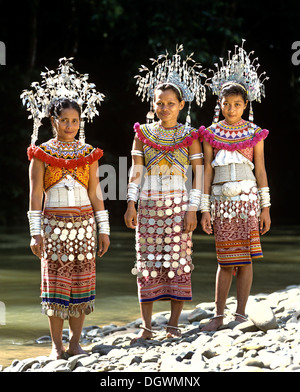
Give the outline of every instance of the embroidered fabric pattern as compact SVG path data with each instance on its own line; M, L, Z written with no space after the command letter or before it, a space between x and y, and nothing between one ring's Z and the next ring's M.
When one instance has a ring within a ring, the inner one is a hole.
M216 249L218 264L224 267L241 266L252 263L252 258L261 258L263 257L258 228L258 222L256 217L249 217L249 220L226 220L222 221L219 219L214 220L215 236Z
M87 163L85 166L81 166L76 169L70 169L68 170L61 168L49 165L47 165L45 172L44 179L44 183L45 191L48 190L59 182L68 174L74 178L78 182L87 189L88 188L89 174L89 166Z

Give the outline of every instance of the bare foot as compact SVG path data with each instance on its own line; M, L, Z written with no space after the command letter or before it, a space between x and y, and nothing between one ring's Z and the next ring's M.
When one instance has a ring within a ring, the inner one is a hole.
M223 324L223 317L225 316L220 316L218 317L213 317L209 322L209 323L202 328L199 330L203 332L206 331L217 331Z
M79 344L80 343L75 343L77 344L70 344L68 350L67 349L67 354L71 356L82 354L87 354L87 352L83 350Z
M182 336L182 334L176 329L172 328L168 328L169 331L167 331L166 338L177 338Z
M153 331L149 329L144 327L140 327L142 328L138 335L137 336L131 340L130 344L134 344L135 343L140 339L151 340L153 336L152 332Z
M64 359L65 353L65 349L64 347L60 348L52 347L51 354L50 352L49 358L53 360Z
M182 336L182 335L179 328L178 327L168 326L166 328L167 331L166 338L177 338Z
M234 313L235 319L235 321L238 321L240 323L246 322L248 320L247 317L247 316L237 313Z

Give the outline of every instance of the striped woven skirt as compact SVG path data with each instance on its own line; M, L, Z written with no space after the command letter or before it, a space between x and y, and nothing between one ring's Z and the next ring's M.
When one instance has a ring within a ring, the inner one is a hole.
M41 262L41 285L42 313L50 316L54 315L63 319L67 319L70 317L78 317L83 313L88 314L94 309L95 293L95 272L96 228L92 206L89 205L80 207L48 208L44 210L43 226L44 246L44 253Z
M263 257L259 233L259 213L260 213L256 187L252 187L248 192L242 192L242 194L236 197L227 197L215 198L212 207L213 226L214 230L217 258L218 264L223 267L236 267L251 264L253 259L259 258Z
M139 201L138 212L138 221L136 229L136 262L134 267L132 273L137 276L139 302L151 302L159 300L192 300L191 279L191 272L194 267L192 263L192 240L191 233L183 233L183 224L188 198L186 193L179 192L168 196L142 200Z

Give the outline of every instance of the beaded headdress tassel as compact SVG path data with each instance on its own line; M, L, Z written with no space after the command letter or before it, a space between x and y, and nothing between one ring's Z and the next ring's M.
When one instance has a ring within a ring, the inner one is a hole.
M155 67L151 70L143 65L138 70L145 75L136 75L137 83L138 86L136 94L142 98L142 102L146 99L150 104L150 111L148 112L146 118L148 124L154 121L153 103L154 91L160 86L158 85L169 84L173 86L179 91L180 95L184 101L189 102L189 106L186 121L186 126L191 125L191 119L190 115L191 103L195 99L197 105L200 106L205 102L206 96L206 90L205 85L201 83L201 77L206 79L206 75L201 71L202 67L199 63L197 63L192 59L193 53L188 56L183 60L180 54L183 50L183 45L177 45L175 54L170 59L167 51L166 54L159 55L157 59L150 59Z
M264 72L258 75L258 69L260 65L257 57L252 60L250 58L254 51L250 52L248 56L247 52L242 48L245 41L243 38L241 47L235 46L235 53L230 57L232 51L228 51L228 59L224 65L223 58L220 58L221 66L216 63L215 65L217 69L214 73L214 75L211 79L210 87L213 94L220 96L223 89L229 85L237 85L243 88L247 93L248 100L250 104L249 113L249 121L253 122L254 118L253 114L252 101L256 101L261 102L261 97L265 97L265 90L264 81L270 79L265 76L266 72ZM217 123L219 120L220 107L217 101L213 121L213 123Z
M70 61L74 58L64 58L59 59L60 64L56 72L46 68L47 72L41 72L42 80L41 85L38 81L31 84L35 91L31 90L23 90L21 97L23 103L31 113L28 118L33 118L33 132L31 138L31 143L33 146L38 138L38 130L42 123L42 119L48 116L48 109L50 104L55 100L61 98L65 98L75 100L81 108L81 120L79 136L79 140L83 145L85 142L84 123L86 119L91 122L95 115L100 115L95 105L100 103L104 100L104 95L96 91L95 84L88 82L89 74L81 74L74 69Z

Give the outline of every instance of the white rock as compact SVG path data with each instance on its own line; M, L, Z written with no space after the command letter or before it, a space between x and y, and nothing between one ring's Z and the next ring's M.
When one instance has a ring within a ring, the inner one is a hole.
M188 316L188 321L191 323L197 321L201 321L203 319L208 318L208 314L206 310L200 308L196 308L195 310L191 312Z
M59 368L60 370L65 369L71 369L71 365L67 360L63 359L58 359L60 360L54 360L50 362L45 366L42 369L42 371L47 372L56 372Z
M251 303L247 308L248 312L248 315L250 319L255 325L255 326L263 331L268 331L266 330L278 328L278 325L274 313L270 307L269 307L265 301L261 301L261 302L255 304Z

